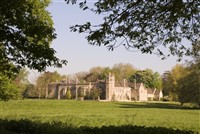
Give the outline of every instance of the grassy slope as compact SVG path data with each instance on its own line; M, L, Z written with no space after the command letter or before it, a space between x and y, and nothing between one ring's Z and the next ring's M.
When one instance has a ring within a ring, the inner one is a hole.
M97 127L113 125L115 126L126 125L153 126L159 126L169 128L189 130L198 131L200 132L200 111L197 109L193 109L182 107L175 103L145 103L123 102L109 102L87 101L82 101L56 100L20 100L18 101L0 102L0 119L27 119L35 121L47 122L60 121L64 123L65 125L78 127L81 126L88 126Z

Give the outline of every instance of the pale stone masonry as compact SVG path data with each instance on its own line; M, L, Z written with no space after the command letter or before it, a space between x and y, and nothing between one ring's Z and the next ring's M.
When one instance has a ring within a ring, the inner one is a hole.
M98 98L101 100L112 101L141 101L156 100L160 100L163 96L162 91L154 89L145 88L145 86L141 83L136 83L136 82L131 84L126 82L126 80L124 80L123 85L116 83L114 75L113 76L110 72L108 76L107 76L105 81L99 81L91 83L92 82L87 83L83 83L81 84L76 82L72 83L67 82L67 81L52 83L49 84L48 89L47 98L62 99L64 99L66 95L67 90L70 90L73 98L77 100L78 94L77 96L78 92L83 92L84 96L88 91L88 94L93 87L97 87L101 90L101 94ZM80 91L80 89L82 90L84 91Z
M132 88L132 92L131 97L132 95L132 100L139 101L147 101L148 100L147 95L147 91L144 86L143 83L135 83L137 84L133 87L135 88Z
M115 78L113 74L112 76L111 72L108 77L106 79L106 100L111 101L111 100L116 101L131 101L131 88L129 87L124 86L126 85L125 82L123 87L115 87Z

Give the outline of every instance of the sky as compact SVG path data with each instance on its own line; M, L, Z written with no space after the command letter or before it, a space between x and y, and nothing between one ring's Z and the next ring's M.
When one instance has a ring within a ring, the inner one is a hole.
M141 54L141 52L130 52L126 50L123 46L117 48L113 51L109 51L106 47L102 46L93 46L88 44L84 34L75 33L70 31L69 27L76 24L83 24L89 21L95 24L101 23L102 17L88 11L83 11L79 9L78 5L68 5L62 0L54 0L47 9L51 14L52 18L54 22L54 27L56 30L57 38L52 42L51 47L54 48L57 53L56 55L58 58L67 60L68 62L67 66L62 66L64 67L59 69L57 68L48 68L47 71L57 71L63 75L71 75L83 71L88 71L93 67L97 66L106 67L113 67L114 64L122 63L126 64L127 63L132 64L135 68L140 69L144 69L148 68L153 70L154 72L158 72L161 74L168 70L172 70L170 69L177 64L177 58L172 56L165 60L161 60L161 58L156 55L146 54ZM30 70L29 80L34 84L38 75L37 71ZM89 4L93 4L92 0L91 0Z

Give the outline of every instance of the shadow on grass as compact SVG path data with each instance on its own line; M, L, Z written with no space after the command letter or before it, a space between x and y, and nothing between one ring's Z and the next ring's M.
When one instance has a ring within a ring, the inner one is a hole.
M70 126L64 123L60 122L44 123L34 121L26 120L28 119L20 120L14 120L0 119L0 133L5 134L95 134L144 134L198 134L198 132L195 132L187 130L176 130L168 128L160 127L152 127L134 126L130 125L120 126L104 126L99 128L97 127L90 127L86 126L77 128L77 127Z
M145 102L147 103L143 102L144 103L137 102L139 103L121 103L116 105L119 105L120 108L156 108L171 109L182 109L187 110L185 109L192 110L198 110L200 109L196 107L182 106L177 104L163 103L157 103Z

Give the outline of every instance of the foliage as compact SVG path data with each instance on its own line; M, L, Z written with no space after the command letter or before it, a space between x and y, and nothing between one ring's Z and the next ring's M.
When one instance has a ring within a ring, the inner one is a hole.
M75 79L77 79L80 83L84 83L85 82L85 78L88 74L88 72L79 72L75 74Z
M89 72L84 78L84 80L92 82L96 82L94 81L105 79L107 75L108 75L111 70L109 67L102 67L98 66L96 67L92 67L89 71Z
M38 97L38 93L36 89L36 86L32 84L27 84L25 89L22 95L23 95L24 98L37 98Z
M99 88L95 87L93 87L90 92L91 96L94 100L98 99L100 97L101 91Z
M26 66L32 69L35 69L39 71L43 71L49 66L62 67L62 64L66 64L65 60L60 61L55 55L56 51L52 48L50 48L50 44L52 40L56 38L56 34L54 33L53 22L51 18L50 14L46 9L50 2L50 0L37 0L31 1L23 0L17 1L11 0L9 1L5 0L1 0L0 5L0 34L1 32L0 41L0 49L1 53L0 64L5 67L2 71L8 71L5 66L9 64L14 63L15 66L20 67L24 67Z
M192 103L190 102L196 103L200 106L200 71L199 73L200 67L200 62L195 62L197 63L192 64L188 67L187 68L186 67L187 71L183 77L177 82L178 86L177 90L178 96L179 101L182 103Z
M17 86L16 86L10 78L8 78L8 76L1 73L0 74L0 100L7 101L11 99L15 99L19 97L19 94Z
M200 79L199 74L195 73L195 71L193 71L188 74L188 75L183 78L179 80L178 95L179 101L182 103L187 103L191 102L196 103L199 105L200 108L200 81L199 83Z
M177 97L177 89L179 85L178 86L178 81L182 78L183 78L186 73L186 71L185 66L178 64L177 65L173 67L171 71L166 75L166 79L164 80L163 81L163 89L164 95L168 95L170 98L170 100L175 101L177 101L178 97L177 99L178 95Z
M197 41L193 43L192 48L192 56L195 62L200 62L199 59L200 61L200 39L198 40Z
M38 94L38 98L42 98L40 97L44 98L46 95L46 91L48 87L49 81L48 77L45 77L45 72L44 74L38 77L36 83L36 90Z
M98 67L93 67L89 70L89 74L86 75L84 79L87 81L94 82L98 80L98 79L102 79L101 76L102 73L104 69L103 67L97 66Z
M78 97L84 97L85 96L84 91L85 90L81 87L80 87L77 89Z
M92 99L91 95L89 91L86 91L85 94L84 98L85 100L89 100Z
M162 80L160 74L157 72L153 72L153 71L149 69L144 69L146 70L139 70L134 73L129 79L130 82L134 82L135 79L137 83L144 83L145 87L149 88L153 88L162 89Z
M93 67L91 68L88 73L86 72L80 72L76 74L77 79L81 82L84 81L91 82L95 82L99 80L105 80L109 73L111 73L115 76L115 80L120 83L125 79L129 82L134 82L134 78L135 80L136 78L137 82L141 82L145 84L147 88L148 87L153 88L162 89L162 80L160 74L157 72L153 72L152 70L148 69L142 71L137 69L132 65L128 63L120 63L113 65L113 67L112 68L106 67L99 67L101 66Z
M14 81L16 84L22 83L27 84L29 83L28 78L29 72L24 68L20 69L20 70L16 77Z
M66 95L66 99L71 99L72 97L70 89L68 87Z
M154 87L160 90L162 89L162 79L161 75L157 72L156 71L153 75L153 79L152 79Z
M112 73L114 74L116 80L121 81L125 80L124 79L128 80L132 74L136 72L136 70L133 66L133 65L126 63L128 64L120 63L119 64L115 64L112 69Z
M51 134L55 133L64 134L67 132L67 134L81 133L82 134L95 134L93 133L104 134L118 133L129 134L137 133L148 134L153 134L157 133L168 134L195 134L195 132L194 131L186 130L178 130L180 129L175 130L170 128L158 127L153 127L137 126L133 125L113 126L104 126L99 128L97 127L93 127L85 126L77 128L76 127L68 126L67 124L63 124L62 122L57 121L51 124L52 123L42 123L38 121L31 121L26 119L18 120L20 121L14 120L7 120L3 119L5 120L0 120L1 121L2 131L4 130L4 134L10 133L12 132L33 134L44 133L51 133Z
M192 56L192 60L188 62L187 63L185 66L181 65L177 65L169 72L167 74L163 80L163 86L164 94L169 96L169 99L172 100L177 100L181 102L182 104L185 103L195 103L199 105L200 108L200 105L200 81L200 71L199 73L200 68L200 64L199 51L198 51L200 44L198 41L196 45L193 45L192 52L193 52Z
M48 84L52 82L55 82L63 80L63 77L66 77L64 76L62 76L56 71L52 72L45 72L41 74L38 78L36 82L36 89L39 95L38 97L41 98L39 97L44 97L42 98L46 97L46 92L48 88Z
M0 82L1 80L0 88L1 92L0 97L2 100L6 100L20 98L22 97L22 93L23 93L25 89L27 84L29 84L28 78L26 77L28 77L28 73L30 73L24 68L21 69L16 72L13 72L12 76L9 75L4 73L0 73L0 78L1 76Z
M9 97L9 92L11 96L15 94L10 92L17 92L15 88L18 87L19 90L23 91L26 85L22 82L25 77L24 75L27 75L26 72L22 73L23 71L23 67L28 67L31 69L35 69L39 71L44 71L47 67L52 66L57 67L61 67L67 63L67 61L58 59L55 55L56 51L49 46L52 40L56 38L55 30L53 27L53 22L51 18L50 14L46 9L50 2L50 0L17 0L19 1L12 0L6 1L8 0L1 0L0 3L0 66L0 70L1 84L0 91L1 89L1 94L0 98L12 99L13 97ZM15 79L13 83L14 77Z
M134 1L126 0L119 0L115 1L111 0L99 0L95 2L92 8L87 5L87 0L80 2L76 0L65 0L67 4L71 3L74 4L78 2L81 9L85 10L89 10L95 13L104 17L101 24L94 25L88 22L82 25L76 25L71 27L71 31L75 32L84 33L88 34L86 38L90 44L95 45L101 46L102 45L107 46L111 50L122 44L126 49L131 51L139 50L143 53L155 53L164 57L165 59L168 54L176 55L180 58L184 55L191 54L190 46L182 43L183 39L193 43L199 39L200 27L200 11L199 7L200 3L199 1L171 0L167 1L157 1L147 0L149 1L139 0ZM167 47L170 52L166 54L162 49L161 51L162 46Z
M18 88L21 95L22 95L25 90L27 85L29 85L30 81L29 83L28 77L29 73L25 68L24 68L20 69L20 70L16 75L15 80L14 78L13 82L17 87Z

